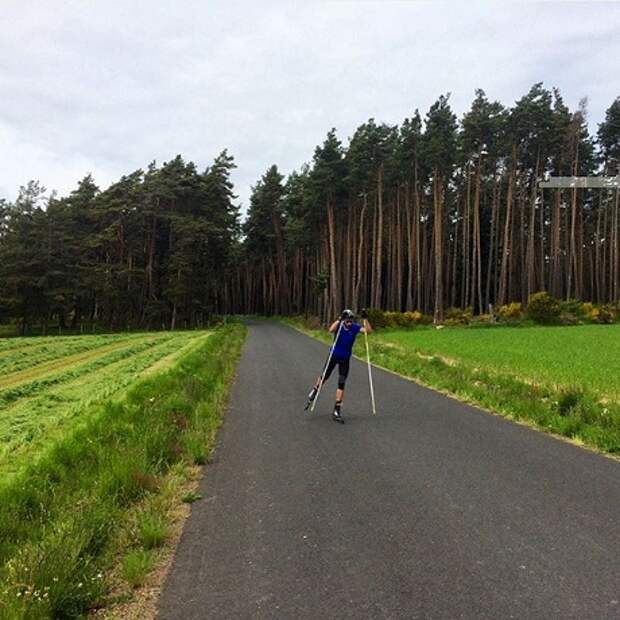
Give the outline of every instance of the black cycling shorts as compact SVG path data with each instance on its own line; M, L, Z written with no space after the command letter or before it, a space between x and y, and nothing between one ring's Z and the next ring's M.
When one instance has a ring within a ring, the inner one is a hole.
M350 357L345 360L338 360L332 357L330 361L326 370L325 377L324 381L327 381L337 364L339 367L339 383L344 383L348 375L349 371Z

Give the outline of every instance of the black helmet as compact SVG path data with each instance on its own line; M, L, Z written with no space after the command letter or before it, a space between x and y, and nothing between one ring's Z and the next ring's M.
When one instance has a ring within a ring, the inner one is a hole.
M354 319L354 313L349 309L344 309L341 314L341 318L344 320L349 319Z

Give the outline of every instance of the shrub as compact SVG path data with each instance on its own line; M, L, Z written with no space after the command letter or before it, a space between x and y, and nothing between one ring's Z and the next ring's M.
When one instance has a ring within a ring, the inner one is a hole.
M390 311L386 311L384 314L385 327L394 327L399 325L399 314L401 313Z
M421 324L428 325L433 324L434 320L434 316L431 314L422 314Z
M494 319L493 315L489 314L480 314L472 317L471 324L474 325L491 325Z
M407 311L400 314L400 325L404 327L412 327L421 323L423 319L423 314L418 311Z
M590 321L598 323L607 324L612 323L616 320L618 313L616 306L613 304L595 305L590 302L581 304L581 309L583 313Z
M572 299L563 301L560 302L561 314L569 314L574 316L580 319L586 318L586 313L584 309L585 304L582 304L579 300Z
M425 315L419 311L408 311L404 312L388 311L384 311L380 309L373 308L368 310L368 319L373 328L379 328L397 327L410 328L422 324L432 322L432 317Z
M466 308L463 310L460 308L449 308L446 310L444 324L448 326L453 327L459 325L468 325L471 321L473 312L472 308Z
M560 303L546 292L542 291L531 295L528 300L527 315L538 324L553 324L559 322L561 311Z
M560 323L563 325L577 325L587 318L582 304L579 300L572 299L560 302L560 308L561 312L560 317Z
M385 312L380 309L372 308L367 310L368 314L368 319L371 324L373 328L381 328L389 326L386 321Z
M408 327L407 321L405 317L404 318L404 313L400 312L393 311L388 313L390 319L394 326L399 327Z
M581 304L581 310L584 317L595 322L598 315L598 311L595 307L593 303L589 302L584 302L586 303Z
M562 312L559 319L561 324L566 326L577 325L581 324L582 322L578 316L574 314L567 312Z
M471 321L472 317L473 311L471 307L466 308L465 310L458 308L452 308L448 309L445 314L446 322L445 320L446 325L450 325L467 324Z
M523 308L521 302L514 302L509 304L501 306L497 311L497 315L500 320L508 322L513 322L517 321L521 319L523 315Z
M598 307L598 313L597 322L602 323L609 324L614 322L616 318L616 314L614 308L611 304L605 304Z

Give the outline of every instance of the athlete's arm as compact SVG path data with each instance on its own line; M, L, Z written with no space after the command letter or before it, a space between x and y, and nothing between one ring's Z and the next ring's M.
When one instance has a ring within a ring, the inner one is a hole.
M363 333L369 334L373 331L372 327L367 319L363 319L363 327L359 330Z
M329 329L329 332L332 333L336 332L338 328L340 321L341 320L337 320L333 322Z

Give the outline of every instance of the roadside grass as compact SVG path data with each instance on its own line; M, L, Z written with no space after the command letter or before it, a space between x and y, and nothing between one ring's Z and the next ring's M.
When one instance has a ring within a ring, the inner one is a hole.
M123 576L130 585L135 588L143 585L147 575L152 569L155 563L155 559L154 555L151 551L143 549L136 549L128 552L123 561Z
M131 387L124 398L96 405L83 416L84 421L46 449L43 455L0 486L0 617L10 619L68 618L81 616L94 607L109 603L110 592L119 588L119 580L137 587L157 560L159 550L166 538L169 512L179 506L185 484L195 470L194 459L186 447L202 442L204 455L210 454L226 401L229 386L245 335L245 327L233 324L217 330L198 347L192 349L165 372L146 377Z
M163 338L158 333L153 340L142 337L140 341L132 343L129 348L106 356L88 364L74 367L46 379L43 387L40 381L28 386L23 386L17 398L3 404L2 397L7 392L0 392L0 477L19 470L25 460L40 452L41 448L68 431L73 424L79 423L89 406L104 399L114 397L158 364L162 370L166 368L166 358L176 359L180 352L192 350L189 345L200 342L209 332L182 332Z
M159 547L164 544L167 536L167 526L160 515L152 511L141 514L138 524L138 540L143 548L149 550Z
M529 423L541 430L563 436L610 454L620 455L620 403L616 400L619 381L607 356L612 355L618 345L619 325L602 326L541 327L489 330L473 330L465 328L406 330L390 329L374 333L369 339L372 363L468 402L523 422ZM325 342L332 341L327 331L305 328L299 320L283 319L286 323ZM365 360L364 344L358 340L354 350L356 356ZM562 339L563 334L555 330L570 329L569 337ZM594 368L589 366L598 358Z

